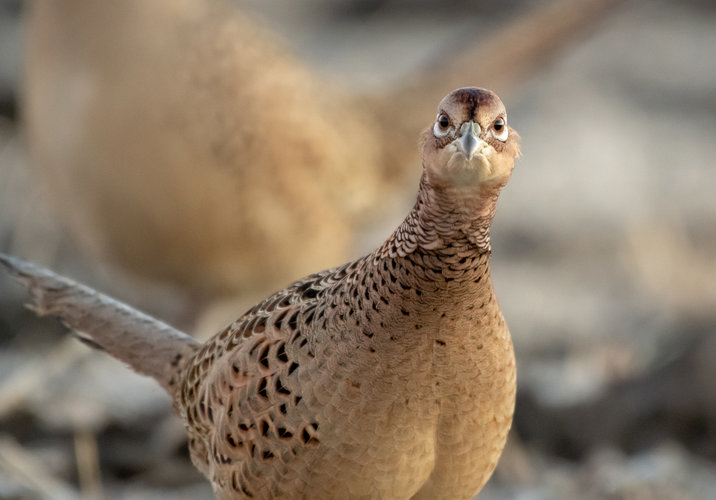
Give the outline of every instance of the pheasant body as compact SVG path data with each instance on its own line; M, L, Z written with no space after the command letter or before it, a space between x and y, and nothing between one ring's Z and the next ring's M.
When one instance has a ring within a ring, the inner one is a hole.
M505 107L494 93L475 87L455 90L441 101L435 123L423 133L423 170L417 202L404 221L382 246L360 260L306 277L261 302L204 344L74 282L0 256L0 261L32 290L38 312L55 315L82 333L82 338L157 380L170 393L187 430L192 461L210 479L218 498L383 498L468 499L479 491L493 472L511 426L515 395L515 362L510 336L496 300L489 271L489 231L500 190L507 183L519 152L519 137L506 123Z
M494 295L488 267L488 253L458 234L430 251L406 244L407 235L419 237L410 219L379 250L353 263L307 277L262 302L204 346L192 360L176 403L187 423L194 463L215 482L218 496L232 499L237 493L256 498L281 498L300 492L308 498L343 498L372 497L409 498L418 492L426 498L467 498L483 485L496 465L512 419L515 385L515 366L510 337Z

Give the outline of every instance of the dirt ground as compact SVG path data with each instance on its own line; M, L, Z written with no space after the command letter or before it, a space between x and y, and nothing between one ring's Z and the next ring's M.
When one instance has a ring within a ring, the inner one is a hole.
M625 2L563 48L557 57L503 95L512 125L523 138L523 154L501 199L492 232L494 281L504 314L510 326L518 359L519 390L514 428L499 468L479 498L484 499L703 499L716 497L716 170L716 5L706 1L675 2L636 0ZM180 422L171 416L170 402L158 386L72 340L53 320L41 320L22 308L24 294L4 276L0 276L0 498L99 498L110 499L211 498L211 489L189 462ZM450 10L422 0L265 2L246 0L240 3L259 14L320 71L357 89L388 85L440 50L452 50L468 30L491 32L526 4L513 0L493 9L466 1L451 2ZM19 2L0 6L0 250L43 263L97 286L97 265L87 261L33 180L21 131L18 93L22 62L22 11ZM395 209L361 237L358 252L378 244L404 215ZM395 194L404 199L409 204L414 191Z

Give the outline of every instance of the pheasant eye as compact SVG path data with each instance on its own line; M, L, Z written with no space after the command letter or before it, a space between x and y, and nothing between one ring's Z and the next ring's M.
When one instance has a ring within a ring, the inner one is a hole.
M493 130L492 135L498 140L503 142L507 140L508 130L505 119L503 117L499 117L493 122L492 129Z
M449 125L449 119L446 115L442 114L438 119L438 123L441 129L447 129Z
M435 123L433 130L435 137L443 137L449 132L450 128L450 122L449 118L445 113L441 113L438 117Z

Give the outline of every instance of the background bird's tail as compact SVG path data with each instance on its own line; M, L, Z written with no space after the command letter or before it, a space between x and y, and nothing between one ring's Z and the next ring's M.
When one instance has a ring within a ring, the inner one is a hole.
M185 362L201 345L198 341L166 324L127 305L67 278L58 275L46 269L14 257L0 254L0 264L20 283L27 288L32 297L32 303L27 306L42 316L54 316L75 331L80 340L93 347L104 351L127 364L138 373L154 378L170 395L174 395L176 375Z

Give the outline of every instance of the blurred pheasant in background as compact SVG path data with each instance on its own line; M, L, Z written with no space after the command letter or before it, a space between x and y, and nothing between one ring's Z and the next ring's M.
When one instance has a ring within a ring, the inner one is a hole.
M342 261L348 253L356 228L370 220L378 203L408 179L417 155L413 140L430 106L449 88L474 80L503 90L546 59L615 0L557 1L528 13L482 43L469 45L410 76L387 91L363 97L330 85L289 52L270 31L227 0L100 1L29 2L24 117L31 158L40 179L84 248L91 254L142 277L180 285L205 296L268 291L287 278Z
M169 393L188 431L192 461L211 481L218 498L353 498L362 497L446 499L470 498L482 488L496 466L511 425L515 393L515 364L511 339L494 294L489 270L490 228L500 191L509 180L519 149L519 136L508 126L504 105L494 93L480 88L462 88L441 100L436 120L422 135L423 171L416 204L401 225L378 249L359 260L303 278L255 306L205 344L92 290L12 257L0 257L0 262L32 291L35 311L60 318L86 342L129 364L137 372L154 377Z
M364 198L378 189L378 139L360 109L353 109L345 98L313 78L268 32L227 2L212 0L98 2L71 0L60 4L32 1L29 13L25 115L29 149L37 171L82 243L92 253L145 277L177 283L210 293L236 292L263 282L270 285L318 262L337 263L345 248L349 232L346 218L373 200Z

